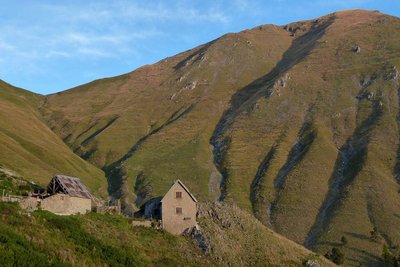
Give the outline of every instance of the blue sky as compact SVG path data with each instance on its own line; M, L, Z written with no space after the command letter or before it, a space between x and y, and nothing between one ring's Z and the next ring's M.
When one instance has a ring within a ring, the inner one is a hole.
M318 17L339 10L360 8L380 11L400 17L400 0L299 0L295 1L283 0L209 0L197 1L193 0L161 1L92 1L88 0L50 1L8 1L0 0L0 79L20 87L42 94L48 94L63 90L100 78L113 76L129 72L145 64L150 64L214 39L228 32L235 32L269 23L283 25L290 22Z

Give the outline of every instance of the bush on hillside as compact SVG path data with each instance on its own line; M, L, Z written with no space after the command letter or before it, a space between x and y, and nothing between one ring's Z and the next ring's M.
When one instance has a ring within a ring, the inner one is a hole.
M340 265L344 263L344 259L345 257L343 252L338 248L332 248L332 250L326 253L325 256L326 258L330 260L336 264Z
M345 246L346 246L348 242L346 237L344 236L342 236L341 239L342 245Z
M386 266L396 267L400 267L400 255L394 255L394 253L388 248L386 244L383 245L382 257L383 261L388 265Z

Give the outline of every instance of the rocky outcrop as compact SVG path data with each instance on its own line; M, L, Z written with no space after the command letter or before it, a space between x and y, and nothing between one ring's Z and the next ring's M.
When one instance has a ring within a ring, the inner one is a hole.
M210 255L221 266L298 266L305 263L311 263L307 266L317 267L318 262L323 262L325 267L334 265L320 256L316 255L293 242L286 239L276 234L258 221L250 214L242 210L233 203L217 202L200 204L198 208L198 217L199 227L195 227L185 233L186 235L192 237L196 242L203 252Z

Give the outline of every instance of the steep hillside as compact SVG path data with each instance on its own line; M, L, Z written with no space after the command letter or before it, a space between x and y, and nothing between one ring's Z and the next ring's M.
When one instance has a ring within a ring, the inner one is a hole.
M273 232L258 221L249 213L242 210L235 205L219 202L214 203L206 203L200 205L198 219L199 219L200 231L193 232L192 235L202 246L217 262L220 266L306 266L307 261L316 261L322 266L336 266L321 255L315 254L301 246Z
M107 171L112 182L111 193L118 192L122 176L126 171L127 181L122 189L129 194L135 186L134 181L137 176L143 177L151 183L153 190L152 194L157 195L164 193L177 176L183 178L185 182L200 199L216 198L220 196L218 187L220 176L214 164L210 139L217 123L224 110L228 108L232 94L273 68L285 50L289 47L291 40L290 34L282 28L271 25L266 25L253 30L235 34L228 34L219 39L150 66L145 66L131 73L113 78L101 80L63 92L49 96L43 110L52 129L62 137L73 149L79 155Z
M103 172L94 166L86 162L72 152L62 141L42 120L38 110L40 104L44 97L12 86L0 80L0 168L4 168L10 170L27 179L39 183L43 186L47 185L52 176L59 173L73 175L81 177L85 184L95 192L105 194L107 187L106 179Z
M49 125L77 154L105 170L109 179L110 193L122 197L129 203L139 205L149 197L163 194L177 177L183 180L199 199L221 199L235 202L241 207L253 212L259 220L290 239L322 253L341 245L340 240L344 236L349 241L343 248L347 257L347 264L379 264L383 243L391 247L400 243L400 232L395 227L400 222L399 165L399 117L400 19L376 12L356 10L335 13L313 20L294 23L284 26L265 25L238 33L227 35L194 49L118 77L100 80L48 97L42 111ZM379 240L371 240L370 232L374 227L379 234Z

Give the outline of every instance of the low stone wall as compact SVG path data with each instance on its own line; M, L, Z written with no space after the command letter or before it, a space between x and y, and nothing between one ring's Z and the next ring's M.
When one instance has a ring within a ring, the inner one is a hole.
M26 197L28 198L21 199L19 202L20 207L28 211L34 211L38 209L39 204L41 200L34 197Z
M132 226L135 226L133 227L137 226L150 227L152 226L152 222L150 221L132 221Z
M56 194L42 200L41 203L41 209L49 211L59 215L85 214L91 210L92 204L91 199L82 198L76 197L72 197L68 195L60 194Z

